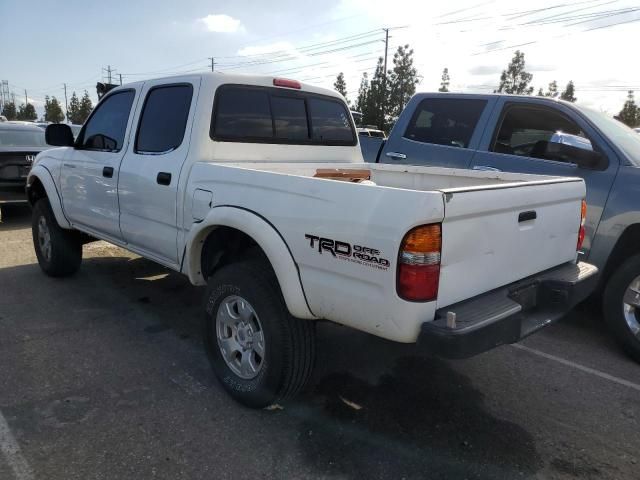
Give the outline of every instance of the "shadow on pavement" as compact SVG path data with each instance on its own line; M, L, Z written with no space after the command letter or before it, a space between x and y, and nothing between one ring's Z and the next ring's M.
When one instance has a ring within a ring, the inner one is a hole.
M26 228L30 228L31 222L31 208L27 205L0 205L0 232L17 230Z
M531 434L516 424L496 418L485 409L482 395L466 377L457 372L445 361L435 358L416 356L405 356L397 359L391 372L381 376L376 384L370 384L348 373L330 373L320 380L304 405L298 404L291 409L303 418L299 435L301 448L308 462L324 474L359 478L514 478L534 473L543 466Z

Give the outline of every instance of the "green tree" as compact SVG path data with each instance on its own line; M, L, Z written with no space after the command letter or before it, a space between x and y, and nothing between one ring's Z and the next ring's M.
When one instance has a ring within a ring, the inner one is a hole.
M337 77L335 82L334 83L334 89L339 93L346 99L348 104L350 104L349 100L347 98L347 88L346 83L343 72L340 72Z
M55 96L51 97L45 96L45 107L44 105L45 112L44 117L44 121L55 123L61 123L64 119L64 114L62 110L61 106L59 102Z
M545 95L542 87L540 87L538 91L537 96L544 97Z
M561 93L560 98L563 100L571 102L575 102L578 100L575 96L575 89L573 81L569 81L564 91Z
M8 102L4 104L1 114L7 118L7 120L16 120L17 118L17 113L15 103L11 102Z
M524 53L516 50L513 57L506 70L503 70L500 79L500 85L495 93L522 94L531 95L534 88L529 86L534 76L525 70L525 62Z
M387 83L385 79L383 59L379 57L374 74L370 82L365 107L362 111L363 115L363 124L368 125L374 125L379 128L385 129L384 113L387 109L389 97Z
M628 93L627 99L623 107L618 116L619 120L631 127L635 127L640 121L640 108L636 105L634 95L634 91L630 90Z
M80 110L80 101L77 96L74 90L71 97L69 102L67 115L72 124L81 124L83 121Z
M383 121L384 129L388 130L396 120L410 99L415 93L417 84L419 83L418 73L413 62L413 49L410 49L408 44L403 46L399 46L393 58L393 70L389 72L388 99L388 104Z
M37 119L37 115L34 106L30 103L25 104L21 104L18 109L17 116L17 120L28 121L33 121Z
M85 89L82 99L80 101L79 113L80 121L77 123L83 124L86 120L90 114L93 109L93 105L89 95Z
M370 87L369 83L368 74L364 72L361 80L356 101L355 106L356 111L363 113L367 106L369 94Z
M450 78L448 68L444 68L442 74L440 87L438 91L441 92L449 92Z
M547 92L544 96L549 97L555 98L558 94L558 90L557 83L555 80L549 83Z

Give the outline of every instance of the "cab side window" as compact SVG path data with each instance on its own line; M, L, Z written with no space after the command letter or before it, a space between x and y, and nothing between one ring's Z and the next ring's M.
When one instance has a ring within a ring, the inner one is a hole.
M403 136L407 139L425 143L462 148L468 148L476 126L487 104L487 100L477 99L426 98L419 104Z
M548 108L524 106L509 106L506 110L492 146L492 152L536 158L540 159L571 162L571 158L565 158L550 152L549 143L566 143L568 137L575 146L591 150L591 143L578 125L574 122L560 113Z
M139 124L136 140L135 149L136 153L151 153L156 154L169 152L176 149L182 144L184 136L194 89L191 85L168 85L152 88L147 95Z
M116 152L120 151L124 143L124 138L132 104L135 94L135 90L127 90L112 94L105 98L98 106L87 122L78 140L78 145L80 149Z

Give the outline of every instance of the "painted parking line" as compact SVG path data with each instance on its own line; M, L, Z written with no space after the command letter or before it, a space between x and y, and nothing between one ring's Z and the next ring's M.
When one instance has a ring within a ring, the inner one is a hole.
M557 356L553 355L519 344L511 344L512 347L562 364L584 372L618 384L635 390L640 391L640 384L635 383L603 372L577 363Z
M19 446L12 433L6 420L0 411L0 449L6 461L14 473L16 480L34 480L35 478L32 470L22 454Z

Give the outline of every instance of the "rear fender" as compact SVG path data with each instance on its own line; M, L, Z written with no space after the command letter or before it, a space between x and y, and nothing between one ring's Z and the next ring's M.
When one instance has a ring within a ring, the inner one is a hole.
M301 282L298 267L284 239L272 224L255 212L240 207L228 206L221 206L212 208L202 222L195 224L189 233L186 242L185 258L183 262L182 272L186 274L194 285L206 285L206 280L201 271L201 259L203 246L208 235L217 227L224 226L236 229L251 237L265 253L276 275L286 304L290 313L297 318L314 319L315 317L308 306Z

